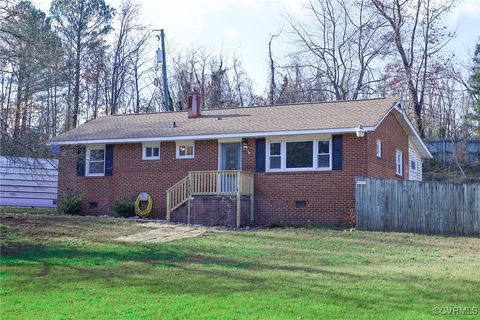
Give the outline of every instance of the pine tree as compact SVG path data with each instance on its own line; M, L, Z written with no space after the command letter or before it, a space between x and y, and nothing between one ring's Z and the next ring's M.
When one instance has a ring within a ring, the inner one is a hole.
M477 126L473 129L477 132L476 133L480 135L480 42L476 43L476 47L473 59L473 63L472 74L469 80L469 89L473 102L473 111L470 118L477 122Z
M115 12L115 10L106 4L104 0L54 0L51 5L50 11L54 20L56 21L57 27L62 34L66 43L67 47L72 48L70 55L72 74L72 88L71 92L73 103L73 107L71 111L67 109L67 114L71 114L67 120L66 125L67 130L78 125L79 110L81 90L80 89L83 71L82 61L85 61L84 56L88 50L93 44L102 40L102 37L111 31L111 20Z

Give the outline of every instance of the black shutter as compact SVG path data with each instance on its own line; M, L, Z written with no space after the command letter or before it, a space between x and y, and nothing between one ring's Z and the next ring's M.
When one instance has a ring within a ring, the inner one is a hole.
M335 170L342 170L343 162L343 142L342 135L333 135L332 140L332 169Z
M266 152L266 142L264 138L260 139L256 139L256 172L265 172Z
M106 145L105 165L105 176L112 176L113 172L113 145Z
M77 149L77 176L85 176L85 163L86 151L86 147L84 146L78 146Z

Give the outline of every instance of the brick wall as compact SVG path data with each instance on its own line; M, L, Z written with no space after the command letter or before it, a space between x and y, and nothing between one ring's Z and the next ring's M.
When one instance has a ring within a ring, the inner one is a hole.
M90 214L101 214L110 213L110 204L114 201L125 197L134 198L141 192L147 192L152 196L154 203L151 217L166 218L166 197L165 190L187 175L188 171L199 170L218 170L218 144L216 140L195 141L195 159L175 159L175 142L162 142L160 148L160 160L142 160L142 144L122 144L114 145L113 154L113 175L106 177L76 177L76 149L62 147L61 152L59 170L59 198L68 188L85 193L85 210ZM88 202L98 202L98 209L88 209Z
M352 225L354 215L354 177L364 175L366 165L363 139L359 139L353 134L345 134L343 138L343 171L297 172L286 172L278 173L268 172L255 174L255 225L268 225L280 223L285 223L297 225L311 224ZM248 141L251 150L250 155L244 153L245 170L254 170L255 143ZM306 208L296 208L296 201L306 201Z
M408 179L408 149L408 136L403 129L393 113L390 113L373 133L372 131L366 135L368 164L367 169L367 176L382 178L403 179ZM401 176L396 175L396 148L403 152L403 175ZM382 141L382 157L378 158L376 155L376 142L378 138Z
M355 178L359 176L370 176L388 178L408 179L408 137L394 115L390 113L374 132L367 133L364 138L357 138L355 134L347 134L343 136L343 170L339 171L267 173L255 173L255 224L262 225L267 225L279 223L286 223L302 225L312 223L338 225L353 225L355 208ZM243 153L243 169L249 171L255 171L255 139L248 139L250 154ZM403 153L404 172L402 177L397 176L395 172L395 155L396 149L400 149ZM380 159L376 157L376 141L378 137L383 141L383 153ZM306 201L306 208L296 208L296 201Z
M354 225L355 177L367 175L377 177L392 178L408 178L408 138L393 114L390 114L375 132L366 134L364 138L357 138L355 134L344 134L343 139L343 171L263 173L255 173L255 225L269 225L277 223L287 223L299 225L310 223L341 225ZM218 170L218 143L217 140L195 141L195 159L175 159L175 142L161 142L161 160L142 160L142 144L122 144L114 146L113 177L76 177L76 149L62 148L59 169L59 197L69 188L85 193L85 203L98 201L98 208L85 210L91 214L102 214L110 212L110 205L113 201L126 197L134 198L142 191L148 192L154 200L152 217L165 218L166 212L166 199L165 190L187 175L188 171L199 170ZM211 223L210 219L215 219L215 215L209 218L201 215L200 210L220 213L229 205L224 203L221 209L215 201L208 202L200 201L194 207L197 223ZM247 139L249 152L243 151L242 162L243 170L255 172L255 139ZM395 151L398 147L403 151L404 161L404 177L395 176ZM381 159L377 159L375 149L377 137L383 141L383 153ZM296 208L296 201L306 201L306 208ZM177 218L184 215L179 209Z

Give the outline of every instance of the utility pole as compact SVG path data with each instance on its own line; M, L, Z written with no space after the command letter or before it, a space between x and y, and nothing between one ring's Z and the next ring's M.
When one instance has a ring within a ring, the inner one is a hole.
M171 99L169 92L167 76L166 57L165 42L165 38L164 29L159 29L161 30L153 30L156 31L160 31L160 36L157 35L157 40L159 37L161 47L160 49L162 67L162 77L164 96L164 106L166 111L173 111L173 107ZM159 53L157 50L157 63L159 63Z

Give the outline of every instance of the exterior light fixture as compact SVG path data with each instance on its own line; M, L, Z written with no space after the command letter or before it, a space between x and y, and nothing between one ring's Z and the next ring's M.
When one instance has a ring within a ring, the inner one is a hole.
M248 153L249 155L250 153L248 141L247 139L243 139L242 142L242 149L243 151Z
M363 138L365 134L364 126L360 125L356 128L356 136L359 138Z

